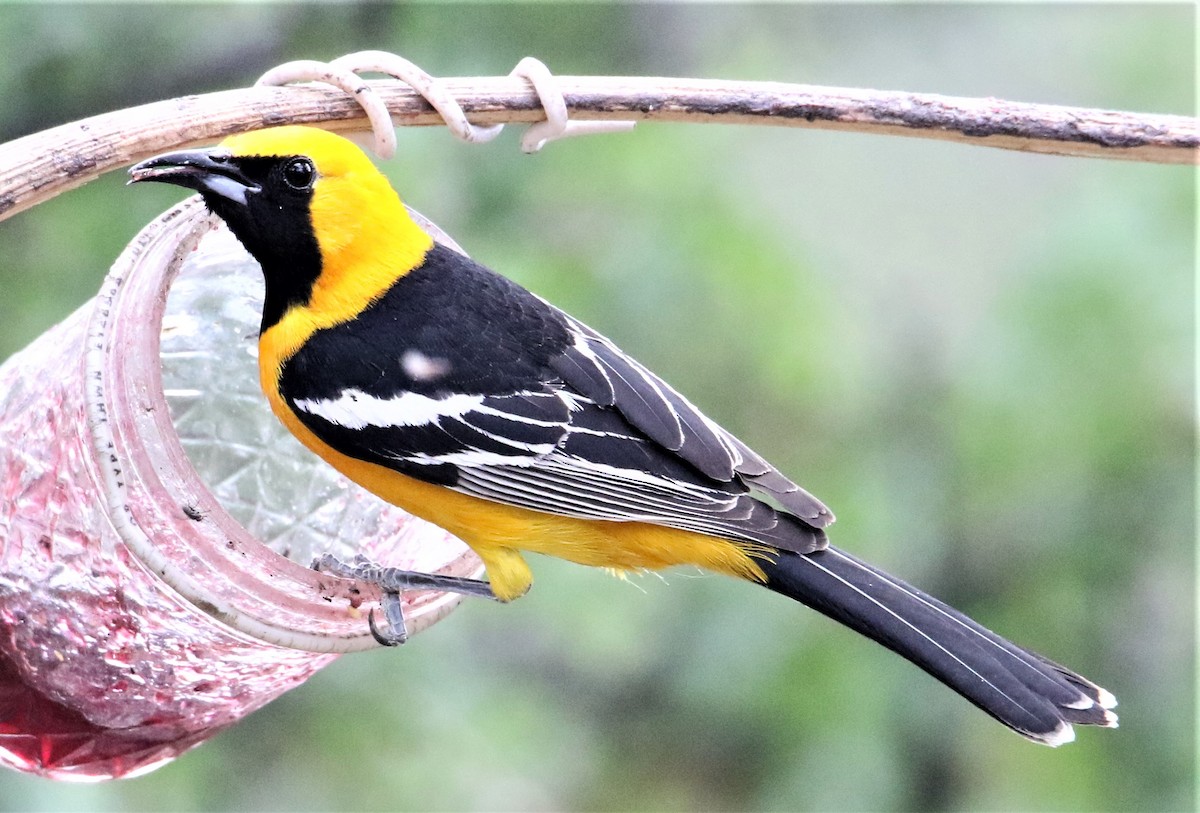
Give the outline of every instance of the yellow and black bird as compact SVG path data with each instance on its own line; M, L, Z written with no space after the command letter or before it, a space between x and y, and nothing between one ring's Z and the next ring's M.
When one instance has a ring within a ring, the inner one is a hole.
M1072 724L1116 726L1113 695L1077 674L1007 641L949 606L827 543L825 529L834 519L826 507L602 335L498 274L437 242L411 218L385 177L352 142L317 128L283 127L233 136L216 148L173 152L142 162L131 170L132 181L161 181L197 190L262 266L266 284L259 345L260 382L277 417L309 448L364 488L458 536L474 549L486 566L489 582L381 574L385 590L429 586L514 600L533 582L525 551L623 571L692 565L754 582L801 602L906 657L1011 729L1035 741L1057 746L1074 738Z

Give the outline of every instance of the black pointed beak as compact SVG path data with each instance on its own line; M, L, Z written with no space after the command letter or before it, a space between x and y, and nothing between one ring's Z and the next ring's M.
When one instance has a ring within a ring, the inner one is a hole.
M130 168L130 183L153 181L169 183L200 192L206 197L215 196L242 206L246 206L248 193L256 192L261 188L241 170L235 158L227 150L211 149L176 151L151 158Z

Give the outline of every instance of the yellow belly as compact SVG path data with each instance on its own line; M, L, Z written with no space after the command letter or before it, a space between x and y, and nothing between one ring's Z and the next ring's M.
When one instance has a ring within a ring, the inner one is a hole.
M384 499L425 520L442 527L468 544L484 562L494 593L505 602L523 595L532 583L532 574L520 551L529 551L565 559L576 563L623 571L660 569L676 565L692 565L746 579L764 580L763 572L751 557L757 546L646 523L585 520L535 511L476 498L400 474L390 469L344 455L321 441L290 411L277 394L268 389L268 398L276 415L300 441L350 479Z

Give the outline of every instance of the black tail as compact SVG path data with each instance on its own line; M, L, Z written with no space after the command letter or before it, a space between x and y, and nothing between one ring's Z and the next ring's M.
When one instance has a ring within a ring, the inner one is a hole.
M1117 727L1117 716L1108 710L1117 704L1112 694L1077 674L1000 637L949 606L894 577L831 546L823 551L802 555L780 550L776 562L761 562L770 589L804 603L905 657L1014 731L1037 742L1055 746L1074 740L1073 724Z

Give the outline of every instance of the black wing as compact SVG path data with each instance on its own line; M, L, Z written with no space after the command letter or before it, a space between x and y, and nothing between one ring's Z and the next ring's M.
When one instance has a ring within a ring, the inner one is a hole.
M746 445L702 413L685 398L635 360L621 351L613 342L570 316L563 314L572 335L572 343L551 361L551 366L564 382L601 405L614 407L634 426L712 479L723 482L737 479L776 501L790 513L819 529L835 521L832 512L817 499L786 477Z
M829 511L603 337L510 282L467 259L435 248L426 264L402 279L355 321L319 332L283 367L280 389L296 415L322 440L346 454L482 498L547 512L592 519L649 522L805 552L825 546L820 528L833 519ZM777 499L784 512L756 498L756 494ZM431 271L436 271L438 285L429 285Z

